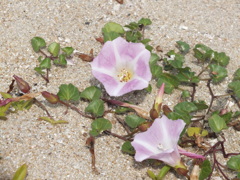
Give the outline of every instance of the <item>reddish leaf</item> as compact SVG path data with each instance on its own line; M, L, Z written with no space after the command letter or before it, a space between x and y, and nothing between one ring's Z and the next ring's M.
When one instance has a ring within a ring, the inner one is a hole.
M119 4L123 4L123 0L116 0Z
M97 39L95 40L101 43L102 44L104 44L104 40L103 37L94 38Z

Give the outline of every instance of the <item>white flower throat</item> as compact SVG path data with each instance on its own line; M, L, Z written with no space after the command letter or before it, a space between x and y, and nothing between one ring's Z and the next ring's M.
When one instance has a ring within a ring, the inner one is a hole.
M133 73L131 71L124 68L122 69L121 69L117 76L118 77L120 82L128 82L130 79L131 81L131 79L133 75Z

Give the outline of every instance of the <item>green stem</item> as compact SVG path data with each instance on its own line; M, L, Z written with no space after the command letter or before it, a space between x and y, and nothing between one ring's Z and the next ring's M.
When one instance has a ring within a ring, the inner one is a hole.
M158 175L157 176L157 180L162 180L171 168L170 166L165 165L160 171Z

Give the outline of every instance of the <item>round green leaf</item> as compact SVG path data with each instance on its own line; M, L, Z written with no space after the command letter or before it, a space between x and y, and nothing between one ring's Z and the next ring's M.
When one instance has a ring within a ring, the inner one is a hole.
M126 115L125 121L128 126L132 128L136 128L137 127L141 124L146 121L146 120L136 115L128 115L127 117Z
M44 58L46 59L42 60L39 66L41 69L50 69L51 67L51 59L49 58Z
M85 108L85 112L91 113L92 114L97 117L99 117L103 115L104 113L104 103L101 99L97 99L92 101L91 101L87 107Z
M232 91L233 89L233 93L239 98L240 98L240 81L234 81L230 83L229 82L228 86Z
M66 85L68 84L62 84L59 88L59 93L58 91L57 96L61 99L59 100L64 100L71 101L69 100L78 101L80 98L80 93L77 87L76 88L73 84L69 83L71 84Z
M177 43L177 46L180 51L180 52L185 54L189 52L190 47L189 44L185 43L187 42L180 41L175 42Z
M201 172L200 170L199 180L203 180L209 176L212 170L211 165L209 160L204 160L204 161L201 166Z
M40 37L35 37L31 39L31 43L34 51L37 52L39 52L40 49L46 46L46 43L44 39Z
M226 77L227 77L227 69L219 65L215 64L211 64L210 67L211 73L213 80L214 83L217 83L221 81Z
M57 57L59 53L60 49L60 44L55 42L51 43L48 47L48 51L55 57Z
M121 148L121 151L128 154L133 155L135 154L135 150L131 144L131 142L129 141L125 141Z
M91 100L89 101L94 100L95 100L100 98L102 93L101 92L100 88L99 88L95 86L89 86L91 87L87 87L85 90L81 92L80 97L84 99Z
M67 57L71 55L73 53L74 49L75 48L69 47L64 47L66 48L62 48L62 50L65 54L66 52L66 55Z
M228 160L227 164L228 168L232 169L236 171L240 172L240 155L236 155L238 156L233 156Z
M222 129L226 129L227 127L225 120L222 118L217 114L213 114L209 119L209 125L213 132L214 131L215 133L219 133Z
M92 136L96 136L102 132L102 131L109 130L112 128L112 125L110 121L104 118L99 118L95 120L94 120L91 125L92 129L90 132L90 133Z

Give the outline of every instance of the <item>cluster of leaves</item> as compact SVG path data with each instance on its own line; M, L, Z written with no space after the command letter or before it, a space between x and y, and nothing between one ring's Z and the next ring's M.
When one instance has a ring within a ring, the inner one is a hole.
M150 41L150 39L145 39L144 36L144 31L147 26L152 24L151 20L147 18L143 18L136 22L132 22L129 24L122 27L121 25L114 22L110 22L105 25L102 29L103 36L104 40L104 42L113 40L120 36L125 37L126 40L130 42L139 43L143 43L148 50L151 51L152 51L153 47L148 44ZM127 28L128 30L123 29L125 28L124 27Z
M223 113L220 111L213 112L206 120L207 115L212 109L212 101L219 97L214 95L211 89L211 85L221 83L227 75L226 67L230 59L224 52L217 52L202 44L198 44L193 48L194 56L202 70L196 75L189 66L184 66L185 59L185 55L189 53L191 47L185 42L181 41L177 41L178 52L171 50L166 54L167 58L161 59L157 54L152 52L153 47L149 45L150 39L144 39L144 31L146 27L152 23L149 19L143 18L136 22L132 22L124 27L114 22L107 23L102 30L104 42L112 40L120 36L124 37L131 42L142 42L151 53L150 67L153 77L157 82L159 88L164 82L165 86L165 93L172 94L175 89L182 90L182 101L174 106L172 111L168 107L162 111L171 119L183 119L189 127L186 130L186 137L194 142L200 137L202 138L207 137L212 132L218 134L230 124L232 120L240 115L240 111ZM136 114L132 112L134 105L129 104L125 107L111 107L115 110L106 110L105 103L110 101L103 98L101 89L95 86L91 86L80 92L78 88L72 84L61 84L56 95L45 91L40 93L50 104L61 104L77 112L82 116L92 119L90 135L91 142L102 134L109 134L119 138L125 141L122 146L122 151L131 155L135 155L135 151L131 144L132 139L135 133L146 130L152 123L149 119L140 117L138 111ZM39 37L34 37L31 42L34 51L43 55L38 58L39 62L39 66L34 69L48 82L48 72L52 64L63 66L67 66L67 60L75 50L71 47L60 48L60 43L51 43L46 50L51 54L47 55L43 50L46 46L45 40ZM35 103L45 110L48 115L47 117L39 117L39 120L43 120L55 124L68 123L63 120L54 120L47 110L36 98L39 94L30 95L30 91L18 98L14 97L8 93L0 92L4 100L0 100L0 118L5 119L8 112L15 112L18 110L30 109L32 103ZM105 116L108 112L125 115L124 120L117 118L126 130L127 135L123 136L118 135L111 132L112 124ZM196 88L199 82L207 79L207 86L210 92L211 102L208 106L204 100L195 100L195 94ZM230 92L228 95L237 100L240 98L240 68L235 72L233 81L228 86ZM198 111L204 113L199 120L205 120L211 129L211 132L201 127L191 127L194 114ZM204 179L211 176L212 168L209 160L207 160L201 163L201 170L200 179ZM227 164L228 168L240 173L240 155L230 157ZM148 171L149 176L154 179L158 179L164 176L170 167L164 167L156 177L151 171ZM80 100L89 103L83 112L75 106L73 102L79 102ZM216 146L212 147L210 153L215 153L218 149L219 142ZM21 171L25 178L26 170L26 166L23 166ZM182 89L186 86L192 87L192 91ZM213 164L219 164L215 158ZM19 82L26 86L27 82ZM94 155L94 149L90 152ZM91 146L92 150L95 147Z
M67 64L67 59L70 58L74 50L72 47L67 47L61 48L59 43L54 42L49 45L48 44L47 50L50 55L48 55L44 52L44 48L46 48L46 43L44 39L40 37L35 37L31 39L31 42L33 50L37 53L40 53L44 56L39 56L38 60L39 62L39 66L35 67L34 70L42 76L47 82L49 82L48 75L48 71L50 70L52 63L56 65L62 66L66 66ZM44 74L47 74L45 77Z

